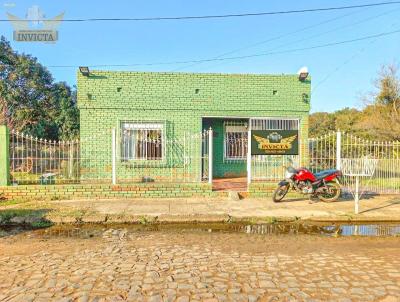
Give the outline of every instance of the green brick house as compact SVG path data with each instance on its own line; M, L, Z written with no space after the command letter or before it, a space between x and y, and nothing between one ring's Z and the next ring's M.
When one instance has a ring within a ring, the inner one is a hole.
M310 107L310 89L311 83L309 78L300 80L298 75L234 74L181 73L161 72L128 72L92 70L87 76L78 72L78 104L80 111L82 178L98 177L103 178L111 177L112 156L112 145L116 145L115 164L117 168L117 181L121 183L152 181L201 182L207 179L209 160L209 136L204 130L212 129L212 179L227 177L248 177L248 130L297 130L300 144L299 151L301 157L307 150L301 142L306 140L308 135L308 118ZM113 142L110 129L116 129L116 138ZM270 172L262 170L256 173L266 174ZM85 171L85 157L87 166Z

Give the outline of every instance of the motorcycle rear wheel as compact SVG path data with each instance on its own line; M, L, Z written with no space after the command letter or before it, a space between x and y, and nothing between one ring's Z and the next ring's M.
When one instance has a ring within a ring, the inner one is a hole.
M326 183L326 185L328 188L329 192L325 192L320 194L318 194L318 197L321 201L326 202L333 202L337 200L340 197L341 193L341 187L339 183L335 182L330 182Z
M283 185L278 187L277 187L273 193L272 198L273 202L280 202L285 197L289 190L289 185Z

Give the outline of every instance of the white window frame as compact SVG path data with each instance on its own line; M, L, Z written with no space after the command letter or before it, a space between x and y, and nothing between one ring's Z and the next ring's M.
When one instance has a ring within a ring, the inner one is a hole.
M120 147L122 152L125 152L124 131L127 130L135 130L142 131L161 130L161 146L162 150L161 154L161 158L153 158L146 156L138 158L136 156L136 147L137 146L133 145L133 151L132 157L121 156L124 161L141 161L146 162L161 161L165 160L166 149L165 130L165 122L157 121L153 122L121 121L121 142Z

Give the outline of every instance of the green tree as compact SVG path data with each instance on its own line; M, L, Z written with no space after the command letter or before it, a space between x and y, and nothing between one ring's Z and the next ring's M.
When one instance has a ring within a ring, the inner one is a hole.
M52 94L53 99L58 100L56 103L58 107L52 113L51 117L57 127L59 135L59 139L66 140L77 138L79 135L79 112L77 108L77 97L76 90L72 90L65 82L55 83L52 90Z
M332 131L336 130L335 127L335 122L333 114L326 112L318 112L311 114L309 118L309 133L310 137L318 137Z
M69 139L77 136L79 127L79 117L76 105L76 93L69 88L65 83L55 83L53 78L49 71L37 61L37 59L29 55L18 53L12 49L9 42L2 36L0 42L0 124L6 124L11 128L34 136L43 137L49 139Z
M310 137L318 137L332 131L336 131L340 130L346 132L355 134L359 134L363 130L358 128L358 124L362 116L362 112L356 109L352 108L345 108L331 113L323 112L317 112L310 115Z

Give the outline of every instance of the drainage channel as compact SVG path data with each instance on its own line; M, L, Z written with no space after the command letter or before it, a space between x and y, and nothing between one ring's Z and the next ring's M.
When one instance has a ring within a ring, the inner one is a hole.
M307 223L280 223L258 224L228 223L212 223L210 224L201 223L197 224L160 224L148 225L126 224L113 224L107 225L87 224L81 225L71 224L55 225L47 228L35 229L19 226L14 226L0 227L0 237L5 237L20 234L29 237L41 238L62 237L90 238L97 237L102 237L105 232L111 232L114 230L124 230L128 233L153 232L180 233L238 233L252 235L283 235L287 236L306 235L324 236L328 237L351 236L377 237L394 236L400 236L400 224L396 223L371 223L365 224L319 223L315 224Z

